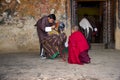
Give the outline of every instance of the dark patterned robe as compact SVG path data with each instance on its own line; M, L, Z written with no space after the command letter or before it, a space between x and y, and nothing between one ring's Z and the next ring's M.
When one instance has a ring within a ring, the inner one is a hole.
M39 39L40 47L40 54L41 56L42 46L43 48L42 41L43 40L45 40L43 39L49 35L47 34L49 33L45 32L45 27L49 27L55 24L56 23L49 23L48 20L48 16L45 16L43 17L37 21L38 22L34 25L37 27L37 31Z
M34 25L37 26L37 30L39 38L40 41L44 39L44 37L47 37L48 35L46 31L45 33L45 27L49 27L55 24L56 23L52 23L52 24L48 22L48 16L45 16L43 17L37 21L38 22Z
M43 46L43 47L46 53L48 58L52 58L53 59L58 56L59 53L60 55L60 50L64 49L64 44L66 41L67 37L65 33L60 33L59 35L57 34L48 35L48 37L44 38L43 42L42 40Z

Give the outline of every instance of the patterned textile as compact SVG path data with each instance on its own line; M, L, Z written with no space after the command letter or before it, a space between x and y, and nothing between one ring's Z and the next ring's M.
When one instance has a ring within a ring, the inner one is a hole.
M62 34L55 34L49 35L45 38L44 39L42 42L43 43L43 47L45 51L48 58L52 58L52 59L58 56L58 54L60 54L61 47L62 48L64 48L64 44L66 41L67 37L65 33L60 33Z

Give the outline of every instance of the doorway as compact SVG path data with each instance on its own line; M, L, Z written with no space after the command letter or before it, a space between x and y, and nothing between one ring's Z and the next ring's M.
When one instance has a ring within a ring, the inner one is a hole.
M114 38L115 30L115 23L114 25L115 19L115 14L114 16L115 10L115 0L70 0L71 2L71 25L79 25L79 21L82 19L83 15L83 14L87 13L94 24L91 24L94 26L98 28L98 32L96 36L92 36L92 40L91 43L100 43L104 44L104 47L107 48L114 48L114 44L115 42Z
M101 6L100 8L101 2L100 1L96 1L90 2L91 1L86 1L82 2L84 1L81 1L77 2L77 7L76 11L78 18L77 16L78 20L77 18L78 22L78 26L79 24L79 23L83 17L85 13L86 14L88 15L88 19L93 28L93 32L91 38L91 43L102 43L103 41L103 36L102 38L103 33L102 35L103 31L102 33L103 29L103 25L101 24L103 24L101 20L102 13L101 10Z

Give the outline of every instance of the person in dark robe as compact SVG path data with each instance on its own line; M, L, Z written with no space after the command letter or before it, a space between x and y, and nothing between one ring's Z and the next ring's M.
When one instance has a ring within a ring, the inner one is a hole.
M49 32L49 33L48 37L44 38L43 45L43 47L47 55L47 58L49 58L53 59L57 57L59 54L61 56L64 61L65 61L65 57L62 51L64 50L65 46L64 45L66 41L67 37L65 33L64 32L64 28L65 26L63 22L60 22L55 24L59 24L54 28L58 28L57 29L53 29L53 31Z
M87 41L85 37L82 33L82 32L79 31L79 27L77 26L73 26L72 29L72 33L69 37L68 46L68 63L73 64L81 64L81 65L85 63L90 63L90 58L88 54L89 46Z
M84 30L84 34L88 42L89 46L89 48L91 48L90 41L91 43L92 36L93 26L92 26L90 21L92 21L88 18L88 14L84 14L84 16L79 23L79 26Z
M50 14L50 15L42 17L43 18L39 19L35 25L36 27L37 25L37 31L39 39L40 47L40 55L42 58L46 58L45 55L45 53L43 47L42 40L44 40L44 38L48 36L48 32L46 31L45 30L46 27L50 27L54 28L56 17L54 14Z

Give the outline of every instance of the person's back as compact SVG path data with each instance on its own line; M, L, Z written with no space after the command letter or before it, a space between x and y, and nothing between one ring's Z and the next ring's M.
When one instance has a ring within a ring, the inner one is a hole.
M75 32L71 34L70 39L74 39L72 40L71 40L74 45L75 43L75 46L78 46L78 49L79 47L81 52L85 50L89 49L89 47L87 41L85 37L82 33L83 32L77 31L75 31ZM80 44L80 45L79 46L79 44Z
M85 14L83 19L79 22L79 26L84 30L84 34L89 44L89 47L91 47L90 43L92 38L93 27L92 26L90 22L90 20L88 20L88 16L89 15Z
M89 16L86 14L85 14L82 20L79 22L79 26L84 29L85 33L85 37L88 38L89 37L90 29L93 31L93 28L87 17Z
M72 33L70 37L69 36L68 49L69 54L68 57L68 63L75 64L81 64L86 63L82 61L85 59L86 61L85 57L86 59L87 57L87 61L86 62L89 62L89 58L90 59L88 55L87 53L87 52L89 48L87 41L85 37L82 33L83 32L78 31L78 26L74 26L72 29ZM86 54L83 54L88 56L85 56L83 60L83 57L81 60L81 54L84 53Z

